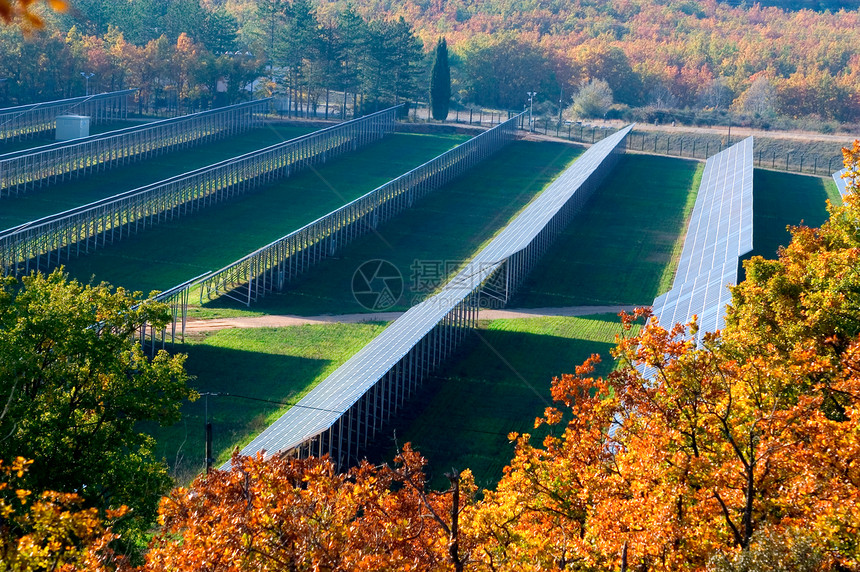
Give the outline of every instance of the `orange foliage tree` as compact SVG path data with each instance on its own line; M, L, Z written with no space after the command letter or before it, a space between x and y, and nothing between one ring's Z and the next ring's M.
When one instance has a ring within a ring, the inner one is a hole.
M198 478L189 489L179 488L161 502L160 519L163 526L146 557L145 571L207 570L211 572L250 570L260 571L305 570L350 571L412 569L463 569L470 547L460 545L457 526L459 510L475 491L470 473L451 477L457 494L430 492L425 489L424 460L407 445L395 461L396 467L362 465L345 473L338 473L329 459L270 459L234 456L231 471L216 471Z

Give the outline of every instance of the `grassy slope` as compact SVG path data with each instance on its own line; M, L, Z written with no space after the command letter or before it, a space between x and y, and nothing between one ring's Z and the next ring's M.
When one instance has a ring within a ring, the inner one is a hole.
M313 130L309 127L298 125L277 125L256 129L236 137L162 155L105 172L101 172L73 181L28 192L18 197L5 198L0 201L0 229L4 229L55 213L63 211L173 176L299 136Z
M819 227L829 216L826 207L826 200L840 204L841 200L832 179L784 173L760 169L755 169L754 174L754 252L750 255L759 255L769 258L775 258L778 247L787 244L790 239L786 226L803 224L813 227Z
M387 259L399 269L405 280L404 294L394 309L404 310L427 295L429 285L414 283L410 269L415 261L429 261L451 271L470 258L582 150L565 144L545 142L515 142L465 176L428 196L407 211L377 229L377 233L364 236L342 250L336 259L326 260L296 281L288 292L265 297L251 308L251 313L315 315L325 313L337 314L365 311L351 295L352 275L363 262L375 259ZM248 312L226 298L206 304L203 310L192 315L208 317ZM434 282L441 284L446 278L440 277Z
M542 263L531 274L511 306L532 307L614 304L650 304L656 296L670 287L682 243L686 223L693 206L702 171L702 164L678 159L641 155L626 155L587 205L547 253Z
M209 270L216 270L305 224L366 193L402 173L432 158L463 140L464 136L435 136L395 134L371 146L247 195L209 207L192 215L152 228L92 254L72 260L66 264L70 274L82 280L89 280L91 276L136 290L164 290Z
M188 354L187 370L197 378L189 384L200 392L228 393L277 402L296 401L378 334L385 327L380 324L337 324L323 326L311 325L277 329L239 329L223 330L178 348ZM208 417L213 425L213 448L219 464L227 460L234 446L242 446L281 415L288 408L274 403L223 396L208 397ZM206 397L201 397L197 402L183 404L183 420L169 428L150 428L157 440L157 454L166 458L178 480L185 482L204 467L204 418L207 407Z

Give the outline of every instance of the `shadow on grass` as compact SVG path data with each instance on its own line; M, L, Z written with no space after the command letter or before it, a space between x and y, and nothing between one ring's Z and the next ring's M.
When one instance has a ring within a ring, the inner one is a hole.
M480 488L494 488L515 449L507 436L512 432L532 434L534 442L539 443L549 428L534 429L534 422L552 402L550 388L552 377L571 372L592 353L599 353L605 358L595 375L606 375L614 365L608 353L613 344L548 335L492 330L481 330L467 341L459 353L439 375L425 382L423 394L414 399L379 440L379 450L368 455L372 461L389 460L395 455L395 446L410 442L429 460L429 475L432 487L440 490L449 487L444 474L453 467L460 470L470 467Z
M641 155L625 155L600 188L552 246L528 278L511 306L534 307L616 304L650 304L656 296L669 287L671 275L677 263L676 242L683 234L698 186L702 164L691 161L672 158Z
M827 191L829 180L823 178L787 173L756 169L754 175L753 251L742 257L739 266L739 282L745 278L743 262L755 256L761 256L767 259L776 259L779 248L788 244L792 238L786 227L802 224L811 227L818 227L830 217L825 204L829 196Z
M170 427L145 427L157 440L156 455L166 459L177 482L186 482L204 469L205 418L208 408L208 418L213 426L213 450L217 465L229 459L234 447L243 445L275 420L285 408L281 403L297 401L308 389L308 382L318 377L331 362L327 360L264 353L196 344L188 344L175 349L188 354L186 370L196 378L188 384L201 393L228 393L245 397L219 396L202 397L193 403L187 402L182 405L182 421Z

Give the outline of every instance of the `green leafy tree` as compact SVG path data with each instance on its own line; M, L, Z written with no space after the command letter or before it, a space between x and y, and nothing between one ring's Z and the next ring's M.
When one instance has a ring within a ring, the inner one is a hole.
M587 118L602 118L612 105L613 101L613 94L607 82L599 79L595 79L584 85L578 92L575 97L571 110L576 117Z
M448 58L447 43L444 37L438 40L435 52L435 57L431 73L430 94L430 103L433 118L437 120L445 120L448 114L451 95L451 79Z
M35 460L27 474L27 487L37 493L49 490L80 495L88 506L104 511L127 505L132 511L116 528L131 542L154 522L159 497L172 485L164 462L153 457L154 440L138 428L141 421L171 424L179 420L181 401L193 395L185 384L184 355L172 356L162 350L150 360L131 335L145 323L158 327L166 325L170 315L166 305L142 300L120 288L114 291L105 284L90 286L69 280L59 269L49 275L33 274L20 280L5 278L0 286L0 438L0 459L23 457Z

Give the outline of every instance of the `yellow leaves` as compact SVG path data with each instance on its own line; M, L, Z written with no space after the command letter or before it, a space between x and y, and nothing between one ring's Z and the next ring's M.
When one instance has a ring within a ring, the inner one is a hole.
M0 480L4 486L0 486L0 513L4 520L4 526L0 530L0 551L3 555L3 570L43 570L59 568L67 572L90 570L105 570L104 565L121 563L108 548L108 544L117 537L107 529L94 508L81 509L81 499L76 495L45 490L34 502L29 502L32 492L26 489L14 487L16 481L22 477L32 462L18 457L11 465L4 465L0 461ZM115 511L108 511L106 517L111 521L126 515L125 507ZM2 493L14 489L14 499Z

